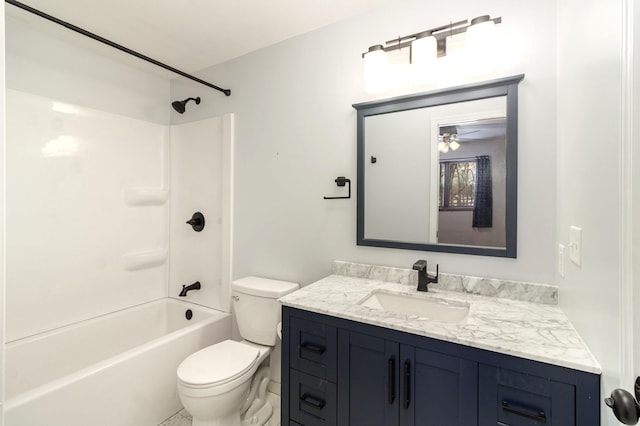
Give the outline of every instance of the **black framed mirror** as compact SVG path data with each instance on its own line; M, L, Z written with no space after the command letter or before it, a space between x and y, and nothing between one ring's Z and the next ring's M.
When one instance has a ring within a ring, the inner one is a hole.
M357 245L514 258L517 251L517 179L518 85L525 75L511 77L435 91L352 105L357 111Z

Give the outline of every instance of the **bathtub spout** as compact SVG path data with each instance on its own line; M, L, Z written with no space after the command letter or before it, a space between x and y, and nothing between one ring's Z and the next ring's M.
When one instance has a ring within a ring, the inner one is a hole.
M183 297L187 296L188 291L201 289L201 285L199 281L196 281L196 282L192 284L187 286L183 285L183 286L182 290L178 296Z

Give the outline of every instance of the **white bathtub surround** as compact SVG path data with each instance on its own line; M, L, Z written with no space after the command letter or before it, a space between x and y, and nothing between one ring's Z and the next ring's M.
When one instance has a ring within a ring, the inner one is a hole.
M161 197L168 189L168 147L169 127L9 89L7 93L6 154L6 195L7 199L6 222L6 341L9 342L167 296L168 205L166 197Z
M175 126L165 126L14 90L7 90L7 210L6 214L7 236L6 342L13 341L167 296L177 297L182 285L201 281L202 290L190 293L185 299L229 313L229 289L231 265L233 114ZM186 222L196 210L205 214L206 226L202 232L194 232Z
M599 374L602 369L561 309L552 305L519 301L495 297L488 297L453 291L434 289L427 293L418 293L415 288L403 284L341 275L331 275L280 299L283 305L407 332L506 354ZM443 298L455 302L469 303L470 307L467 317L461 323L450 323L361 306L357 304L375 290L406 294L411 297L424 297Z
M158 424L181 408L177 394L175 372L180 362L187 356L203 347L230 338L231 315L201 306L166 298L11 343L6 346L6 389L5 420L7 425L91 426L133 426ZM190 321L185 318L186 309L191 309L193 316Z
M557 286L552 285L482 277L477 277L439 272L439 280L438 284L429 284L429 288L461 292L485 296L490 296L515 300L554 305L558 305L558 291ZM418 275L417 271L410 269L372 265L340 261L333 261L332 268L333 274L411 285L417 287L418 281ZM435 274L435 264L429 264L429 274Z
M199 280L202 289L190 292L184 299L226 312L230 312L231 251L233 151L233 113L222 116L189 123L171 126L170 158L171 165L170 238L171 244L169 282L169 297L178 297L183 285L189 285ZM186 222L196 212L201 212L205 218L205 226L200 233L195 231Z

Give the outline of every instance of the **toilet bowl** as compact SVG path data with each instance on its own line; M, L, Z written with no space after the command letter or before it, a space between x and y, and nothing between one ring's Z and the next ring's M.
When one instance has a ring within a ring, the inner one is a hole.
M277 340L277 324L281 321L280 304L277 299L297 289L299 284L254 277L247 277L232 283L233 304L240 334L245 340L240 342L229 340L204 348L192 354L181 363L177 370L178 382L178 393L184 407L193 417L193 426L240 426L247 424L259 426L268 421L272 411L271 407L261 407L260 404L268 404L264 395L256 395L256 388L264 392L269 376L263 366L262 373L252 385L252 380L258 369L270 355ZM251 415L251 419L243 421L241 416L247 412ZM248 398L255 398L251 402Z
M240 342L228 340L215 345L209 346L191 355L181 363L178 369L178 391L184 407L194 418L193 426L240 426L239 408L249 392L249 388L253 374L271 351L269 347L256 345L246 341Z

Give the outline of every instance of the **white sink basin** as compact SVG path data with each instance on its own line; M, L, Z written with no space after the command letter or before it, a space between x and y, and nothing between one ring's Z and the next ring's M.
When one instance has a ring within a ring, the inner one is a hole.
M379 291L375 291L359 302L359 305L408 315L412 315L440 321L456 323L462 321L467 315L469 311L469 303L450 301L432 297L427 295L411 295Z

